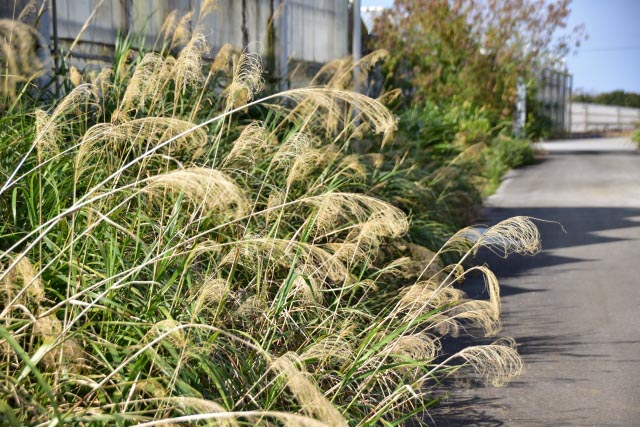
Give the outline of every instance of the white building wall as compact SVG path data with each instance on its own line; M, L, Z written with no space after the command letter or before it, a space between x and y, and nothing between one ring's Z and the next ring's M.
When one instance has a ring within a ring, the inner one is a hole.
M597 104L579 103L570 103L570 133L577 133L612 130L631 130L640 125L640 109Z

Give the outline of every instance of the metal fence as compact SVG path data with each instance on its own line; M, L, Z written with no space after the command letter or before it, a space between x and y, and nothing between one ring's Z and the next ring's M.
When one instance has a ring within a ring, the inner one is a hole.
M568 107L571 96L572 88L573 76L565 71L561 71L550 69L544 69L538 73L538 86L537 99L541 107L541 113L550 119L552 132L558 134L564 133L571 129L571 117L568 113Z
M280 75L287 74L289 62L318 64L349 55L349 0L216 0L214 10L202 20L202 27L213 54L224 44L229 43L239 50L245 48L255 51L260 49L275 56ZM194 12L187 25L194 26L204 0L39 0L37 8L43 7L44 13L38 21L38 27L52 47L68 47L76 39L73 56L88 60L108 60L113 54L118 34L134 33L144 35L146 46L151 47L160 35L163 23L175 10L181 15ZM0 17L15 18L22 8L28 4L29 0L11 0L11 6L0 0Z
M601 132L613 130L630 130L640 125L640 109L594 104L570 102L572 91L573 76L564 71L545 69L538 74L538 86L537 99L541 107L541 113L550 119L552 132L557 135Z
M570 125L567 129L570 133L585 133L614 130L631 130L640 124L640 109L597 104L579 103L570 103L568 107L568 114L571 118Z

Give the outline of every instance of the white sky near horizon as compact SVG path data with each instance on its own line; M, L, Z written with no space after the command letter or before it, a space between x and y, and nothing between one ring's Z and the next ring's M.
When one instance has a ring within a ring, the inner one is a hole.
M568 30L581 23L585 24L589 38L577 49L576 53L569 55L566 59L568 70L574 77L574 91L578 90L590 93L606 92L618 89L640 93L640 0L574 0L570 7L572 11L569 20ZM390 7L394 0L361 0L361 6L377 6Z

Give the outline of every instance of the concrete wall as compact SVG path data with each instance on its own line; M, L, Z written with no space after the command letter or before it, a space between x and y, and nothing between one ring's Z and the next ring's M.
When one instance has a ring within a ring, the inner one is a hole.
M596 104L578 103L570 103L568 107L568 113L570 116L570 121L567 128L571 133L584 133L597 131L616 130L631 130L640 124L640 109Z

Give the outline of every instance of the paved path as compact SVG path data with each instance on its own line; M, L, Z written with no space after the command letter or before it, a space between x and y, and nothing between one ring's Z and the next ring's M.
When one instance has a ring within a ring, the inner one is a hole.
M543 251L535 257L511 257L507 260L487 259L503 284L504 335L516 338L526 364L525 374L503 388L464 389L454 392L446 416L436 419L438 426L640 426L640 154L627 139L594 139L545 143L541 147L549 152L538 164L511 172L496 194L489 198L483 221L490 224L514 215L528 215L561 223L566 233L556 224L540 223Z

